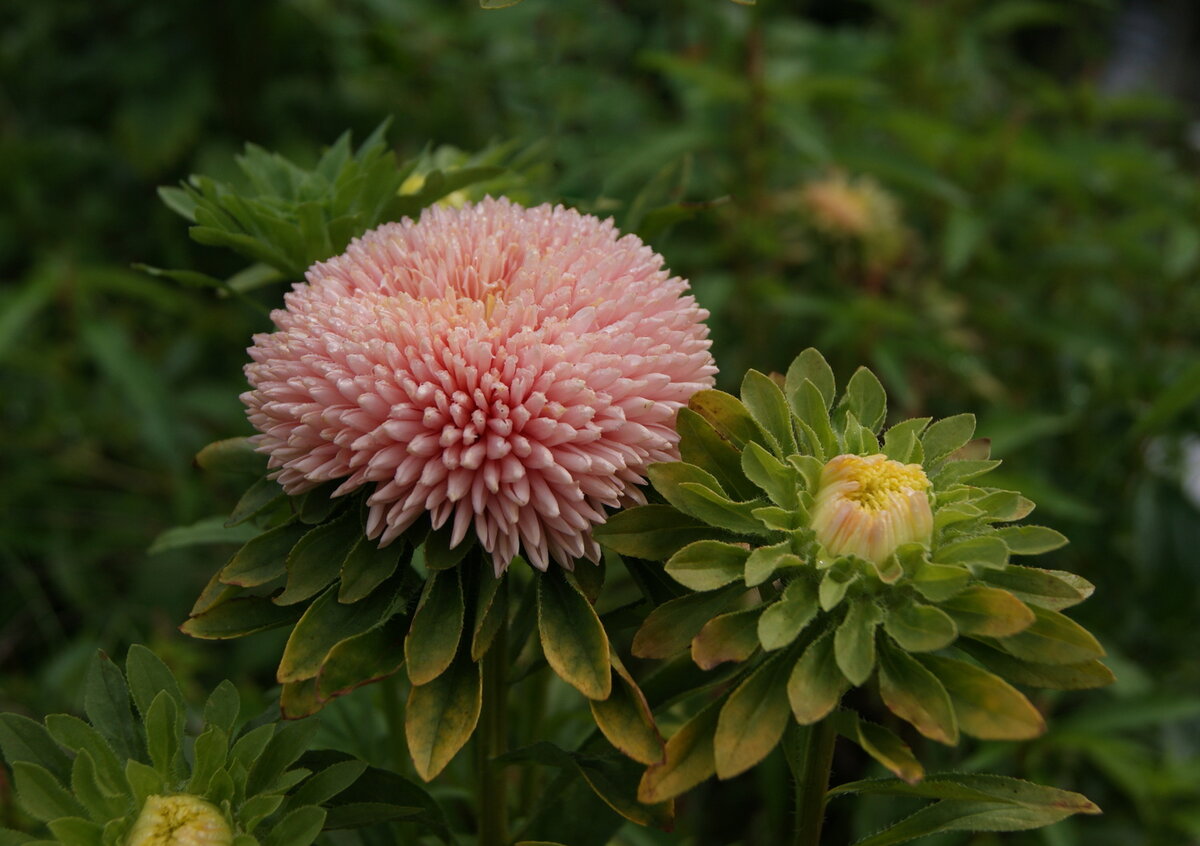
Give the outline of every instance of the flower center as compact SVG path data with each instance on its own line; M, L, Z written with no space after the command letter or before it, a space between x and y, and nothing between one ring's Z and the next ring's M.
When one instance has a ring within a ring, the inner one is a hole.
M228 846L232 841L232 832L223 814L213 805L195 796L187 795L157 796L153 794L147 798L140 814L126 842L128 846Z
M823 468L812 512L812 527L826 552L831 556L854 555L880 565L902 544L914 542L928 543L932 534L932 512L926 491L931 484L920 465L899 463L881 454L866 456L845 454L831 459Z

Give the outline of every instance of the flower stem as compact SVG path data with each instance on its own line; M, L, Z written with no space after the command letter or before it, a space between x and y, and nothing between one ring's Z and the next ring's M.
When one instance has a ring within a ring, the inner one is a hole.
M836 735L832 720L827 718L811 726L796 727L792 739L794 754L787 756L792 767L795 784L795 810L796 816L793 846L819 846L825 813L825 805Z
M506 751L507 741L507 622L501 624L489 649L482 659L482 708L477 737L478 802L479 814L479 846L507 846L507 795L504 768L492 760Z

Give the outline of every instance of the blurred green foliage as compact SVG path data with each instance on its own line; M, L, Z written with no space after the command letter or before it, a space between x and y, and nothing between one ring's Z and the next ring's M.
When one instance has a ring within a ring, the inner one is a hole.
M1037 518L1074 539L1048 566L1077 571L1099 586L1079 616L1114 652L1120 683L1109 693L1043 699L1055 729L1028 749L985 745L946 766L998 767L1089 794L1107 814L1006 843L1170 844L1200 841L1200 722L1197 717L1200 665L1191 642L1199 599L1200 506L1183 495L1181 450L1200 428L1200 190L1195 152L1184 145L1188 108L1156 96L1108 98L1093 83L1105 58L1116 5L1104 0L950 0L738 5L712 0L531 0L502 11L481 11L476 0L263 0L254 4L62 0L8 5L0 14L0 269L0 397L0 709L41 713L77 704L79 669L94 650L147 640L192 685L233 674L248 699L267 700L278 644L265 637L220 647L189 642L173 631L226 547L146 551L160 531L226 511L237 494L195 473L190 458L203 443L248 431L237 397L248 336L269 325L258 307L133 270L135 262L229 278L242 268L231 255L195 245L154 191L196 172L236 180L233 157L246 139L307 166L348 126L360 139L391 115L390 140L404 158L431 151L425 168L506 163L520 174L504 183L524 201L561 200L607 216L648 238L712 312L713 346L729 387L747 367L781 369L803 346L819 346L843 376L864 362L880 373L902 416L977 411L1006 481L1042 504ZM679 831L708 843L767 842L788 824L784 763L773 758L744 780L708 787L682 804ZM264 309L277 303L283 285L263 275L245 293ZM840 821L837 831L867 833L892 811ZM680 841L627 828L631 845ZM866 765L850 757L836 764L847 778ZM353 696L338 707L363 726ZM10 808L0 786L0 825Z

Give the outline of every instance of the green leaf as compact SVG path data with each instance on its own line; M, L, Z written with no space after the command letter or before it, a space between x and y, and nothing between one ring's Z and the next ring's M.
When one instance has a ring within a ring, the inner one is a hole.
M886 392L874 373L865 367L859 367L848 381L842 402L855 418L873 433L879 433L886 418L887 404Z
M213 442L201 449L195 456L195 463L203 469L210 472L260 477L267 470L267 456L257 451L255 445L246 437L236 437Z
M209 726L196 739L193 746L194 758L192 773L187 786L187 793L202 794L206 792L215 774L222 770L229 754L229 736L217 726ZM145 791L147 795L161 792L165 781L158 771L130 760L126 768L126 776L132 787L135 779L140 786L134 786L135 794ZM139 766L130 769L134 763Z
M856 686L863 684L869 677L875 665L875 632L884 615L874 601L866 597L860 597L851 603L845 617L837 628L834 641L836 662L843 676Z
M649 765L662 762L665 758L665 747L644 694L614 652L611 657L613 674L611 695L605 700L591 699L590 707L598 728L615 747L634 760Z
M1035 606L1031 609L1036 619L1032 624L1016 634L1005 637L997 641L1003 649L1016 657L1024 660L1047 664L1076 664L1103 657L1106 653L1094 636L1077 623L1056 611Z
M1046 570L1013 565L997 570L988 570L981 573L981 578L991 585L1005 589L1024 602L1050 609L1059 610L1075 605L1090 596L1094 590L1094 586L1083 578L1063 571Z
M831 368L820 352L813 348L807 348L790 365L785 378L785 392L796 413L801 414L797 402L797 396L805 380L811 381L818 390L826 408L832 407L836 388L835 378Z
M448 524L439 529L430 531L424 542L424 558L427 569L434 571L447 570L456 566L461 563L475 546L474 533L469 533L467 537L456 546L451 548L452 527Z
M907 652L927 652L945 648L958 637L958 630L952 618L939 608L913 601L890 606L887 610L884 622L885 631Z
M264 597L249 596L229 599L221 602L198 614L191 617L180 626L181 632L200 639L223 639L234 638L292 623L299 618L302 609L296 606L280 607Z
M656 608L649 614L635 635L632 646L633 655L644 658L668 658L686 649L705 624L715 616L728 610L740 599L745 592L734 585L714 592L690 594L671 600Z
M346 639L363 633L390 615L397 601L402 601L402 597L390 591L380 591L359 603L348 605L337 602L337 588L332 586L311 603L293 629L285 646L276 675L281 684L302 681L315 678L328 654L335 646Z
M933 423L921 438L925 461L932 464L944 458L970 441L976 428L975 415L967 413L944 418Z
M974 585L937 604L952 618L961 634L996 637L1005 637L1022 631L1034 623L1035 612L1010 593L1000 589Z
M819 602L823 611L830 611L841 603L851 585L860 578L861 573L847 561L843 559L822 573L818 591Z
M913 784L924 778L925 770L913 754L909 746L888 729L859 718L858 714L852 711L843 710L834 714L832 718L839 734L854 742L876 761L907 783Z
M405 733L416 771L424 781L429 781L441 772L474 732L481 711L482 693L480 665L475 663L463 651L447 670L426 684L413 687L408 698L405 716Z
M181 745L184 716L166 690L158 692L144 717L146 740L151 763L165 779L171 778L173 772L175 759Z
M289 798L289 803L295 806L310 805L321 805L343 792L358 780L369 767L365 761L355 759L330 763L317 771L299 787ZM307 761L301 760L302 766Z
M22 761L38 764L46 769L56 778L65 781L70 771L70 759L55 742L47 728L35 721L14 713L0 713L0 749L9 765ZM77 749L82 747L82 742L79 747L64 743L68 748ZM48 725L53 725L53 718L47 718ZM65 738L59 738L60 743Z
M723 699L711 703L686 722L666 743L666 754L663 763L651 765L642 776L638 789L638 801L651 804L668 800L689 790L715 773L714 738Z
M681 461L697 466L711 474L730 495L741 502L758 497L758 491L743 474L741 453L727 440L720 435L706 419L691 409L684 407L679 410L675 425L680 438L678 447Z
M961 566L921 563L917 568L912 583L914 588L928 601L940 603L963 591L971 580L971 573Z
M247 542L220 572L220 580L226 584L245 587L251 587L268 583L287 574L287 555L308 530L303 524L290 523L261 534Z
M288 722L276 730L261 753L254 760L250 767L246 783L246 796L279 791L279 783L285 773L307 750L318 728L317 719Z
M204 708L204 719L207 724L219 726L227 735L232 736L240 709L240 695L233 683L228 680L223 680L210 694Z
M610 516L606 522L593 528L593 535L600 543L619 554L647 560L665 560L685 546L697 540L727 538L727 533L714 528L667 505L648 505L622 510Z
M55 836L57 841L68 846L102 846L102 829L100 825L91 821L76 817L65 817L48 823L48 827Z
M756 508L764 504L761 500L742 503L735 503L704 485L685 481L675 490L672 505L710 525L741 535L766 535L770 533L755 515ZM670 502L673 497L664 493Z
M830 422L828 406L818 388L811 381L805 381L791 398L793 406L805 432L809 448L815 456L822 460L829 460L839 453L838 444Z
M746 373L741 386L741 400L751 415L776 445L776 453L781 456L793 454L797 449L792 422L791 412L783 392L772 379L758 371L751 369Z
M605 700L611 693L610 648L604 629L595 611L578 587L571 582L561 568L555 567L537 577L538 628L543 651L549 664L556 674L590 699Z
M343 563L361 536L362 530L356 513L352 510L334 521L318 526L305 534L291 550L286 559L287 583L285 590L272 601L282 606L299 603L318 594L333 582L340 574Z
M436 678L450 666L458 649L464 626L465 607L461 581L461 570L457 568L450 570L434 570L430 573L404 645L408 676L414 685L424 685Z
M1037 555L1060 548L1069 542L1067 538L1057 531L1046 527L1034 525L1004 527L996 530L996 535L1006 544L1013 554L1022 555Z
M28 761L17 761L11 763L17 794L22 808L35 819L46 822L62 817L84 816L85 812L83 808L46 768Z
M409 617L397 615L360 634L341 641L328 652L317 675L316 697L323 701L345 694L358 687L390 676L399 670L404 661L403 644L409 625Z
M159 692L166 692L174 702L181 717L186 711L186 704L177 681L165 663L146 647L140 644L132 644L128 651L126 661L126 673L130 692L139 712L144 716Z
M889 795L946 800L991 802L1008 805L1060 810L1068 813L1099 814L1100 810L1094 803L1077 793L1004 776L954 773L930 774L920 782L908 783L899 779L870 779L842 784L829 791L831 796L851 794L872 795Z
M789 714L787 691L787 674L791 668L785 652L767 660L734 690L721 709L713 742L715 769L719 778L727 779L746 771L766 757L777 745L787 726Z
M343 603L355 603L368 596L395 573L405 549L403 541L399 540L381 549L376 542L361 535L341 564L338 600Z
M922 735L948 745L955 745L958 741L958 729L954 711L946 690L932 673L907 654L889 646L885 640L879 656L879 690L884 703L893 713L912 724Z
M960 731L984 740L1024 740L1039 736L1046 730L1045 722L1038 710L1017 690L996 676L972 664L934 655L921 656L920 661L937 676L949 695L955 711Z
M1064 690L1091 689L1105 686L1114 682L1115 678L1111 670L1096 659L1074 664L1045 664L1021 660L988 645L971 641L960 641L960 647L988 669L1014 683L1028 686Z
M478 661L486 654L496 634L507 621L508 613L508 582L504 575L497 577L485 567L479 576L480 583L477 591L471 647L472 660ZM589 565L580 563L579 570Z
M96 729L79 718L64 714L51 714L46 717L46 725L50 735L61 745L78 753L87 753L95 766L96 776L106 794L119 794L126 790L123 762L118 759L112 748ZM46 766L61 781L66 782L69 767L64 767L60 776L58 767ZM12 715L0 715L0 726L7 719L25 719ZM21 758L11 757L10 763Z
M736 398L724 392L711 389L706 389L693 394L687 406L705 419L716 431L722 437L731 442L734 447L740 449L752 441L770 449L771 444L770 440L742 403Z
M225 525L229 527L238 526L264 511L270 506L277 502L282 501L284 493L278 484L273 480L265 478L260 478L247 489L235 506Z
M751 553L742 546L713 540L701 540L688 545L671 557L664 568L679 583L695 591L705 591L714 590L741 579L744 572L746 559Z
M770 651L782 648L792 643L800 633L816 616L819 609L816 583L807 578L798 578L788 584L779 600L766 608L758 619L757 630L759 640L765 650Z
M955 484L960 483L987 473L999 466L1003 462L996 460L954 460L945 464L930 477L936 489L945 489Z
M127 686L124 677L114 663L101 652L91 663L85 685L84 707L89 721L111 746L119 758L145 760L145 750L139 725L133 715Z
M762 610L762 606L719 615L706 622L691 642L691 656L695 664L703 670L709 670L726 661L741 662L750 657L759 647L757 622Z
M303 806L292 811L275 825L263 841L263 846L308 846L314 842L321 831L326 818L326 810L313 806Z
M811 725L825 717L836 707L842 696L851 686L838 667L835 651L834 631L830 628L810 644L796 663L789 678L787 690L790 704L796 721L802 725Z
M1005 543L994 534L985 534L941 545L935 552L934 559L935 563L950 563L1000 568L1007 564L1009 550Z
M889 846L939 832L965 831L1017 831L1041 828L1055 823L1072 815L1072 811L1049 808L1031 808L1000 803L944 800L920 810L890 827L869 837L857 841L854 846Z
M259 531L253 527L245 525L231 528L224 527L225 519L222 515L201 520L189 525L170 528L157 535L147 550L147 555L156 555L166 551L202 545L231 544L240 545L253 538Z
M107 781L98 774L96 765L90 753L85 748L77 754L72 766L70 781L70 790L77 801L81 803L92 819L101 821L124 815L127 811L128 800L124 795L127 786L122 783L117 787L110 788L102 782Z
M780 570L789 567L798 567L803 565L802 560L792 552L792 544L790 540L773 545L754 548L746 560L744 577L747 587L755 587L769 580Z
M741 469L746 478L768 495L772 502L785 509L794 510L800 505L799 495L801 480L798 473L792 466L782 463L762 447L755 443L750 443L741 453Z
M916 451L921 449L919 438L921 433L929 423L931 418L926 417L908 419L890 427L884 434L883 453L890 459L906 463L914 461Z

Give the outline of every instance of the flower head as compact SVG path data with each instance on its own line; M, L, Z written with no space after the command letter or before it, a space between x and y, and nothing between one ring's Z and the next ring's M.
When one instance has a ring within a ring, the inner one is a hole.
M354 241L344 254L313 266L272 317L279 331L255 336L246 373L253 389L242 396L279 483L293 495L330 480L343 480L335 496L371 484L367 535L389 543L427 512L435 529L450 524L452 546L473 531L500 571L522 547L533 564L545 570L551 557L567 567L579 556L599 556L589 530L606 518L603 508L643 500L638 488L648 464L677 457L674 414L698 390L711 386L716 369L708 349L706 311L698 307L681 278L669 276L659 256L632 235L621 236L610 222L549 204L530 209L491 198L473 206L426 209L420 220L386 224Z
M211 803L191 795L182 794L168 796L152 795L147 798L127 840L128 846L229 846L232 842L232 833L228 822L220 811Z
M837 556L852 554L881 566L900 545L912 542L929 542L933 527L932 511L926 491L931 485L920 464L903 464L880 454L865 456L842 454L828 461L822 470L812 513L812 527L818 540L830 555Z

